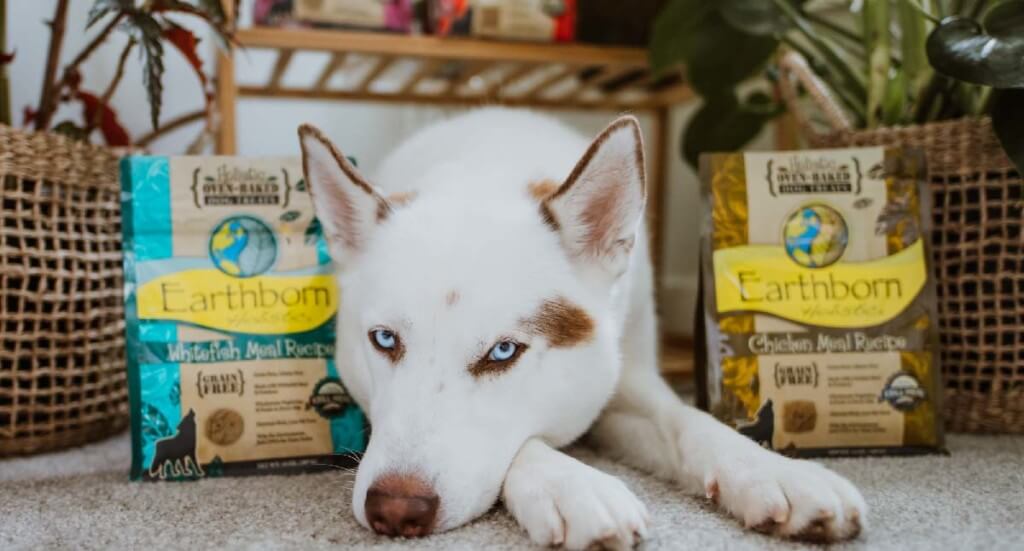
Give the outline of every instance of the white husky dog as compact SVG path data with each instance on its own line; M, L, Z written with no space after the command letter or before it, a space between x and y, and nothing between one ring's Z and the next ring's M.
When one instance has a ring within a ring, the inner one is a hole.
M592 441L610 456L680 483L684 491L707 496L748 527L788 537L830 541L855 537L865 523L866 503L851 482L815 463L785 458L759 446L708 415L685 405L659 377L651 263L644 224L645 176L641 131L635 118L622 116L591 142L551 119L522 111L483 109L430 126L398 146L373 180L365 179L316 128L299 127L305 174L338 271L343 296L338 325L338 365L345 384L372 424L372 435L355 479L351 506L359 523L381 534L411 537L452 529L488 511L499 497L535 543L578 549L591 546L630 547L645 536L649 519L644 506L622 482L559 451L589 430Z

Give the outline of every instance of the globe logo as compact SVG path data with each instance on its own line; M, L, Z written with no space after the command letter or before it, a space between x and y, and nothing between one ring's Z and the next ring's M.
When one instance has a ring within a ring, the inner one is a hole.
M783 238L786 252L792 260L803 266L811 268L820 268L833 264L843 255L848 242L848 229L842 216L831 207L821 204L814 204L801 207L789 216L783 228Z
M216 226L211 235L209 246L210 257L216 267L226 274L242 278L259 275L270 269L276 260L277 250L276 240L271 229L260 220L249 216L237 216L226 219Z

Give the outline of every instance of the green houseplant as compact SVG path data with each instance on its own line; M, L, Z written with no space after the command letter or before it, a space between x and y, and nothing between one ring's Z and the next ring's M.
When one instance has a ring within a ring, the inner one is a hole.
M989 113L999 140L1018 168L1024 167L1024 0L717 0L669 0L656 20L650 46L652 66L658 71L683 63L693 86L706 102L685 128L683 156L694 166L701 151L738 149L752 139L766 123L784 111L771 82L777 77L773 63L781 49L795 50L807 58L817 75L830 87L857 128L915 124Z
M657 22L651 53L654 66L666 67L685 62L691 84L705 101L684 129L684 157L693 164L702 151L740 149L769 121L789 109L812 147L887 146L915 147L925 152L930 200L928 236L937 291L940 363L944 378L944 409L947 428L955 431L1024 433L1024 334L1019 321L1024 318L1020 274L1024 272L1024 7L1023 0L727 0L670 0ZM794 79L806 89L810 104L801 101ZM813 121L813 115L823 115L824 126Z
M198 18L208 26L224 48L230 48L233 34L222 0L94 0L84 30L99 29L82 50L65 66L59 67L64 35L67 29L68 0L58 0L49 26L51 31L42 87L37 105L23 108L24 124L38 131L49 130L80 140L86 140L98 130L106 145L143 147L162 134L195 120L208 119L214 104L211 84L197 52L199 40L192 32L181 25L176 18ZM205 99L203 108L161 124L160 117L162 102L165 48L169 46L179 52L194 70ZM133 139L123 126L110 100L119 86L130 55L136 51L143 65L143 85L150 107L151 133ZM127 34L128 39L118 58L115 74L104 90L87 90L82 85L81 66L116 32ZM53 120L60 103L76 103L82 105L81 119Z

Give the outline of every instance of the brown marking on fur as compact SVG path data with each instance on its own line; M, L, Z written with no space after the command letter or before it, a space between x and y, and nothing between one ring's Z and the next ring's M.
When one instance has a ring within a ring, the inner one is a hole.
M551 230L556 232L560 231L560 225L553 212L546 201L540 204L540 212L542 220Z
M550 179L541 179L529 183L527 187L529 193L532 198L538 201L542 201L546 199L557 191L560 185L555 181Z
M642 136L637 118L630 116L624 116L617 119L602 131L595 139L562 185L542 202L541 215L545 223L557 231L561 227L553 214L550 203L570 190L579 180L593 158L614 132L627 127L634 133L635 141L635 162L638 167L641 193L646 195L646 178ZM615 220L616 197L609 195L597 197L585 210L586 214L584 221L588 228L588 242L597 245L604 243L601 239L606 237L605 233L611 229L609 221ZM592 233L596 228L599 233L596 235Z
M393 213L395 208L399 208L407 205L417 196L414 190L409 192L402 192L391 194L378 206L377 217L377 222L380 223L386 220L389 215Z
M385 328L377 327L369 331L367 335L371 343L375 348L379 352L396 365L403 359L405 351L404 344L397 332ZM391 331L395 338L395 346L391 349L384 348L378 345L374 336L374 332L382 329Z
M624 127L630 126L635 136L635 161L640 170L640 182L642 189L646 191L646 177L644 169L644 160L642 136L637 119L632 116L622 116L614 121L599 134L588 148L581 160L577 163L567 179L554 194L546 199L550 201L564 194L577 182L591 160L614 132Z
M445 302L447 306L451 307L458 303L461 297L459 293L455 290L450 290L447 294L445 298Z
M522 320L523 325L527 331L546 338L551 347L571 347L588 341L592 338L595 328L594 320L579 306L562 297L557 297L543 302L538 311L529 318Z
M614 225L619 216L619 211L621 207L618 196L613 192L596 194L591 197L581 214L581 221L586 229L584 233L586 237L587 252L595 257L602 252L607 244L612 241L619 229Z
M355 186L375 199L377 203L376 217L378 222L386 218L392 209L387 201L376 193L373 188L358 172L347 159L320 130L309 124L299 125L298 132L301 143L304 138L309 137L318 141L328 149L342 171ZM329 203L335 203L340 210L338 214L341 219L341 235L332 233L327 236L339 239L347 246L356 250L363 243L358 231L359 216L345 186L338 186L336 190L324 192L335 200ZM302 163L304 176L309 190L315 201L323 197L315 189L309 174L308 161L305 148L302 148ZM332 197L332 193L339 194Z
M395 207L404 207L411 203L418 195L416 191L409 191L405 192L400 192L389 194L387 198L388 203Z
M498 375L512 368L521 356L528 348L527 344L516 343L516 351L512 357L503 361L494 361L489 358L490 348L475 362L468 367L468 371L473 377L478 378L489 375ZM512 341L512 339L503 338L498 342L506 340Z

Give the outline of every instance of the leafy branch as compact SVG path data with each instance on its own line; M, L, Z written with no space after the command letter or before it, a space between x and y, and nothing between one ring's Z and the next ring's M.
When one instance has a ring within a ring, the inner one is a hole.
M772 62L786 49L798 51L832 92L855 127L862 128L910 124L990 113L994 129L1009 157L1024 170L1024 0L849 0L847 14L835 11L836 6L797 0L668 0L654 23L650 47L651 65L658 72L683 64L693 89L704 98L704 104L684 129L684 158L695 166L700 152L741 149L775 116L785 110L773 97L758 92L742 98L738 90L775 88L777 71Z
M32 122L37 130L49 129L60 102L77 101L83 105L84 125L79 125L66 120L52 129L85 140L98 128L109 146L127 146L132 142L109 104L122 79L129 54L138 46L143 67L143 83L150 108L150 121L153 131L143 138L146 143L183 124L197 120L191 113L184 117L179 117L164 127L160 126L165 66L165 44L169 44L183 56L197 75L205 103L204 116L211 112L214 95L197 51L199 40L192 32L178 24L173 18L179 16L198 18L206 23L222 48L231 48L234 43L234 27L220 0L94 0L84 28L89 29L103 22L98 32L74 58L58 72L59 61L66 27L68 0L58 0L51 26L51 34L43 85L37 109L25 108L27 122ZM118 60L115 76L100 96L81 90L81 67L97 49L105 43L115 31L126 33L129 39ZM234 0L234 7L237 12L238 0Z

